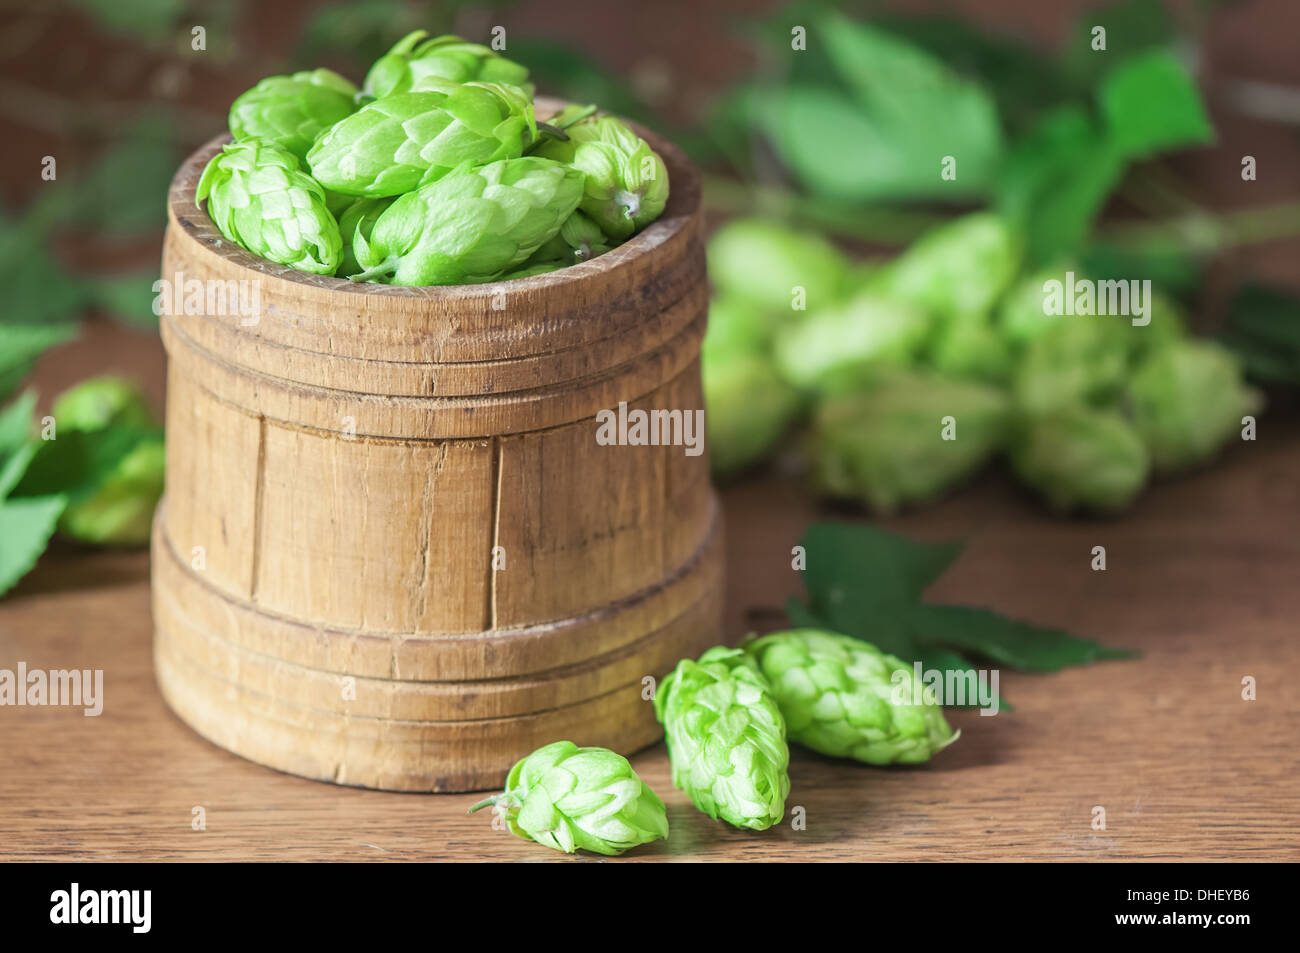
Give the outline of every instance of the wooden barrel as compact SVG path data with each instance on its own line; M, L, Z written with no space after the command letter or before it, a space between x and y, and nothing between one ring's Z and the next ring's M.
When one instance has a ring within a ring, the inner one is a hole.
M670 174L670 202L661 218L617 250L549 275L483 285L426 288L392 287L307 275L258 258L223 238L193 200L199 175L226 139L213 140L186 160L172 183L163 264L162 336L168 352L166 497L154 522L153 561L156 672L163 694L180 717L214 743L270 767L337 783L406 791L465 791L499 786L514 760L559 738L631 752L659 738L649 687L678 661L720 640L721 521L695 412L703 407L698 363L707 303L696 170L674 146L639 129L664 159ZM616 421L635 421L638 410L663 427L656 439Z

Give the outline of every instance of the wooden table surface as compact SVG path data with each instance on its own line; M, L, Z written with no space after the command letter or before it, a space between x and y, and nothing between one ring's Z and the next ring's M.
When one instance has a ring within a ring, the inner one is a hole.
M669 805L671 839L633 851L625 860L1300 860L1300 741L1300 441L1294 412L1263 416L1259 441L1236 448L1213 469L1150 489L1130 516L1104 521L1052 519L996 471L934 507L885 521L884 526L928 539L966 538L967 552L932 591L933 598L977 604L1143 652L1142 658L1045 675L1002 673L1002 691L1016 709L990 718L966 711L950 715L964 737L926 766L894 770L831 760L794 749L789 807L806 809L806 830L739 831L701 815L671 786L663 746L637 754L632 764ZM104 553L60 545L0 605L0 668L103 668L105 708L98 719L67 708L0 708L0 860L574 860L492 829L489 812L465 816L476 796L388 794L300 780L251 764L200 739L165 708L152 677L147 552ZM725 490L729 549L727 639L778 625L784 596L801 590L788 556L809 520L821 516L792 479L767 475ZM137 373L160 395L162 355L154 339L93 325L81 341L46 357L35 378L45 395L106 365ZM1089 569L1094 545L1107 548L1108 571ZM1246 675L1258 683L1256 701L1241 698ZM1106 830L1092 829L1097 806L1106 809ZM203 807L206 830L192 829L195 807Z

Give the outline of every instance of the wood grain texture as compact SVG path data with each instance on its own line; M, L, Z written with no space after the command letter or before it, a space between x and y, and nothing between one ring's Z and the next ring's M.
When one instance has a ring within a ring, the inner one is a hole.
M632 763L669 805L671 837L617 861L906 860L1300 860L1300 805L1296 797L1300 591L1300 444L1297 417L1269 414L1257 444L1240 447L1208 471L1153 487L1128 517L1103 521L1058 521L996 473L933 508L893 518L884 525L928 539L966 538L967 552L931 593L936 600L979 604L1144 652L1141 658L1046 675L1003 673L1002 689L1017 709L989 718L965 711L951 715L963 739L927 766L895 771L834 761L794 749L790 805L807 809L807 831L740 832L700 815L670 783L662 745L635 756ZM155 684L151 659L147 555L59 547L0 606L0 666L103 667L108 701L99 719L60 708L0 708L0 744L8 766L0 775L0 858L80 860L456 860L577 861L492 829L485 815L464 816L474 795L400 795L321 784L260 768L201 740L166 709ZM728 523L727 637L778 625L783 598L801 589L788 554L811 518L854 514L818 511L792 481L770 478L743 483L723 493ZM1108 546L1108 572L1088 570L1092 545ZM1258 701L1240 700L1242 676L1258 679ZM1107 807L1107 831L1091 830L1091 810ZM193 807L205 808L207 830L191 829Z
M202 735L246 758L309 777L394 790L471 790L499 784L514 761L558 733L632 753L660 735L639 685L719 639L721 532L706 456L666 436L643 445L600 440L601 411L667 412L694 424L703 410L698 356L707 312L697 172L679 152L650 135L667 164L673 187L663 216L616 251L563 273L466 287L402 288L313 276L275 266L231 245L195 205L195 182L225 139L211 141L183 163L172 186L162 272L174 291L159 324L169 359L168 495L154 531L156 662L165 697Z

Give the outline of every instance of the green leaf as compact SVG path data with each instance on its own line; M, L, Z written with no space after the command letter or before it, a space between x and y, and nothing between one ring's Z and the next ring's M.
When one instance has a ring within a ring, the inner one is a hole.
M1047 114L1039 125L1018 143L1008 157L1000 179L997 204L1000 211L1023 228L1027 247L1033 263L1048 262L1077 250L1085 240L1108 197L1121 180L1126 169L1121 157L1113 150L1105 136L1082 107L1067 104Z
M0 596L9 591L34 565L47 546L67 502L60 496L0 501L0 540L4 541L0 549Z
M0 458L10 455L28 443L31 433L33 414L36 402L36 391L28 389L0 413Z
M178 159L173 127L160 116L148 115L127 128L122 136L74 185L77 201L72 213L73 223L110 235L137 235L161 229L166 221L166 196Z
M75 4L81 7L98 20L102 26L113 32L149 41L160 41L175 31L180 17L186 6L186 0L75 0Z
M1092 91L1103 76L1135 54L1157 48L1169 48L1178 36L1173 21L1169 18L1162 0L1122 0L1105 8L1082 12L1065 49L1063 60L1064 70L1077 90ZM1093 50L1094 29L1099 26L1105 29L1106 49Z
M74 501L95 491L126 455L145 439L159 439L160 429L118 423L96 431L67 430L56 435L56 439L41 441L22 478L12 491L12 498L37 497L58 494Z
M6 265L5 307L0 310L0 325L47 325L69 322L77 316L86 299L84 286L76 277L66 272L57 262L46 245L44 228L26 220L19 222L0 214L0 258Z
M932 57L962 75L985 85L995 97L1001 117L1011 126L1023 127L1043 111L1067 98L1068 86L1056 59L1043 54L1017 38L1004 36L963 19L943 16L887 14L871 19L874 25L926 51Z
M72 339L78 331L75 324L16 324L0 323L0 400L6 399L30 371L41 354L52 347Z
M1179 296L1189 296L1199 288L1205 273L1201 261L1178 243L1163 247L1148 244L1138 247L1124 246L1097 240L1087 245L1080 260L1083 270L1092 278L1098 280L1130 279L1136 276L1149 277L1156 286Z
M1125 157L1142 158L1160 151L1207 143L1213 141L1213 132L1194 81L1185 68L1171 52L1159 50L1138 56L1116 68L1104 81L1099 92L1099 107L1106 123L1113 149Z
M157 328L158 316L153 312L154 293L153 286L157 278L155 271L136 274L116 275L90 279L89 290L94 305L130 325L147 328Z
M1002 135L995 102L981 87L962 78L923 51L883 31L835 15L820 19L815 35L825 43L832 62L852 97L828 85L795 82L774 95L762 115L763 127L780 157L808 189L828 196L856 200L979 196L989 188L1002 153ZM956 160L956 180L945 180L941 175L946 156Z
M1238 289L1229 304L1227 321L1223 334L1224 343L1240 357L1247 375L1255 380L1266 383L1300 385L1300 298L1281 289L1259 284L1247 284Z
M945 673L952 672L964 673L971 672L975 677L973 684L978 685L978 672L972 664L959 653L944 649L925 649L920 654L919 660L924 668ZM999 692L997 699L997 709L1010 711L1014 710L1013 706L1002 697ZM972 708L979 707L978 699L972 699L968 697L966 705L953 707ZM972 684L969 680L966 684Z
M909 623L918 645L928 648L942 648L962 650L1020 670L1047 672L1074 665L1082 665L1101 660L1131 658L1138 653L1103 646L1091 641L1070 635L1061 630L1041 627L1002 616L983 608L940 605L917 605L909 617Z

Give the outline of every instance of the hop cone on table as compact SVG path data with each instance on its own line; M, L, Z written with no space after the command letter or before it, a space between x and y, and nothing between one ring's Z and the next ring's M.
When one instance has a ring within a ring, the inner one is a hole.
M264 79L233 102L229 115L229 127L235 139L257 137L281 146L291 152L300 160L305 158L318 133L355 112L356 86L327 68Z
M510 829L515 835L570 854L579 848L606 855L615 855L639 845L668 837L669 829L665 806L658 796L638 777L625 757L605 748L577 746L568 740L545 745L515 764L508 776L504 792L475 805L470 812L492 804L500 808Z
M664 209L669 193L668 173L661 158L621 120L606 116L587 119L565 128L566 141L550 139L538 148L537 154L571 165L586 174L585 191L580 207L609 236L622 241L655 220Z
M1118 411L1072 406L1042 416L1029 418L1020 424L1018 435L1008 443L1008 455L1012 468L1023 482L1044 496L1051 505L1063 511L1079 508L1101 511L1119 510L1128 505L1141 490L1149 474L1151 466L1149 454L1137 430Z
M754 661L741 650L719 646L706 651L697 661L686 659L663 682L655 697L656 714L665 728L674 785L683 790L703 813L738 827L764 830L781 820L790 786L788 771L789 755L782 715Z
M557 232L576 206L582 194L582 174L548 159L532 156L499 161L476 169L461 169L395 201L378 219L369 240L357 240L357 259L366 269L362 278L389 276L392 284L429 285L468 283L490 280L524 261Z
M923 762L956 739L940 708L909 664L860 640L843 635L812 629L797 629L748 640L743 647L755 660L767 681L785 719L790 739L826 755L850 758L876 765Z
M476 81L504 83L524 87L530 73L527 68L501 56L486 46L465 41L452 34L429 39L427 31L418 30L407 35L373 65L366 77L363 88L365 94L377 98L408 91L428 77L455 83Z
M310 273L332 275L340 264L342 248L338 225L326 206L325 195L320 185L310 176L301 171L295 155L277 145L251 137L225 146L207 165L196 191L196 204L207 198L209 215L223 235L260 257Z
M537 134L530 97L513 85L474 82L461 85L441 84L437 87L397 94L370 103L325 131L308 152L307 161L314 176L325 187L339 193L369 196L392 196L408 192L445 174L463 163L482 164L519 156Z

